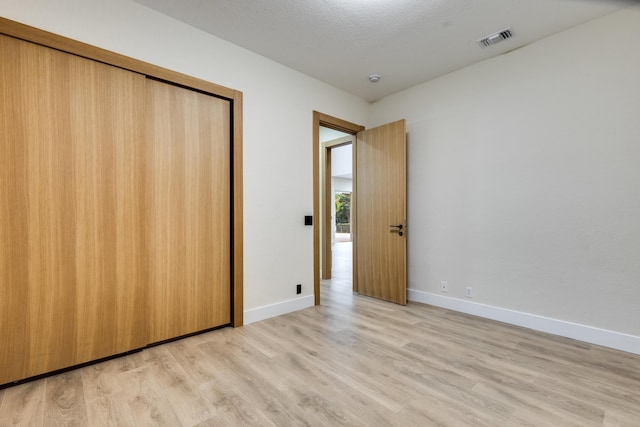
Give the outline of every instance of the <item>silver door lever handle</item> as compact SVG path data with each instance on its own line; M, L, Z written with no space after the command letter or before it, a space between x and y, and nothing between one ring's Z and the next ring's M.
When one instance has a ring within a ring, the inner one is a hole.
M399 225L390 225L390 227L399 228L397 229L401 230L403 229L403 225L401 224Z

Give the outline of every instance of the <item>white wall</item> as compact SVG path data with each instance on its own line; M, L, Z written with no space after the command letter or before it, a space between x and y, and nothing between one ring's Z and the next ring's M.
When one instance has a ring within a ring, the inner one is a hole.
M473 286L474 302L640 337L640 7L635 6L558 34L515 51L466 68L386 98L373 105L369 125L377 125L406 117L408 134L409 236L409 288L441 298L439 287L441 280L449 281L449 297L465 301L464 287Z
M356 123L365 123L369 105L362 100L274 62L160 14L129 0L0 0L0 15L4 17L242 91L244 95L244 154L245 310L249 311L265 305L280 303L296 298L295 285L302 282L304 304L313 303L313 227L304 227L303 216L313 212L312 187L312 111L315 110ZM249 321L262 317L259 313L248 316Z
M352 179L336 177L332 177L332 183L334 196L336 192L337 193L349 193L353 191L352 189L353 183Z
M340 176L352 174L353 163L352 150L352 144L333 148L331 150L331 172L332 176Z
M320 125L319 138L319 142L321 143L344 137L349 135L349 134L339 131L321 126Z

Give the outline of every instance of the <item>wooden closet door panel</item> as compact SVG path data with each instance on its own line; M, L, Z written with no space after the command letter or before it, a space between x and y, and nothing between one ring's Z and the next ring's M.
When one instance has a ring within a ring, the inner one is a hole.
M29 340L28 333L28 319L25 313L27 307L29 270L27 261L29 254L29 246L26 238L28 227L27 205L28 201L28 185L26 165L27 152L25 145L15 143L24 139L25 130L20 120L21 106L15 103L16 96L22 90L17 83L21 73L16 59L19 54L16 44L9 38L0 36L0 125L0 326L1 341L0 350L0 384L19 378L25 372L28 361Z
M120 353L147 344L145 313L145 287L143 208L143 180L144 130L141 112L144 106L144 77L113 67L0 35L0 118L0 193L0 321L3 326L0 350L0 384Z
M147 84L147 134L149 146L148 193L148 219L150 294L151 342L156 342L230 323L230 268L231 256L230 231L231 227L230 202L230 102L194 91L148 79Z
M76 356L78 360L92 360L145 346L148 342L148 325L145 300L147 295L146 250L144 227L144 158L146 154L144 135L144 105L145 77L131 72L77 57L70 57L69 77L72 85L70 108L72 131L71 145L74 149L75 217L76 237L75 241L78 319Z

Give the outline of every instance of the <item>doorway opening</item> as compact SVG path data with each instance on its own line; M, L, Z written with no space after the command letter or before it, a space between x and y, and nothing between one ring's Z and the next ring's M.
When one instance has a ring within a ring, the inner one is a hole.
M352 136L348 135L343 137L323 142L324 159L322 167L324 174L322 190L322 204L323 218L321 222L322 231L321 235L322 257L321 262L322 266L321 285L342 293L351 293L353 289L353 272L352 263L353 257L352 196L354 188L353 177ZM321 128L321 135L334 135L326 132L325 128Z
M335 245L335 233L338 227L335 223L336 214L335 189L332 168L336 175L338 186L338 193L353 193L353 187L345 187L347 178L352 181L353 167L352 145L356 134L365 127L314 111L313 116L313 171L314 215L317 219L314 223L314 288L315 304L320 305L320 278L330 278L332 274L333 254L332 245ZM352 270L352 253L353 225L352 216L349 214L349 232L351 242L340 242L345 246L339 246L340 252L347 255L335 259L337 270L343 276L347 275L349 282L353 287ZM345 161L342 155L348 151L349 156L347 162L350 166L347 170L337 163L332 167L332 158L341 159L343 165ZM351 207L351 196L349 196L349 204Z
M322 178L321 185L321 219L320 223L321 231L321 279L328 280L332 278L333 258L333 250L336 243L336 233L340 232L342 241L347 228L351 242L353 228L350 216L351 197L350 196L353 191L353 159L352 154L353 136L349 135L334 138L344 133L321 127L320 132L320 137L322 148L321 174Z
M353 228L351 210L353 189L353 136L348 134L335 139L325 140L337 136L336 131L321 127L320 136L323 152L321 168L323 177L322 184L322 199L321 244L322 248L321 259L322 268L321 285L325 291L347 295L351 294L353 290Z

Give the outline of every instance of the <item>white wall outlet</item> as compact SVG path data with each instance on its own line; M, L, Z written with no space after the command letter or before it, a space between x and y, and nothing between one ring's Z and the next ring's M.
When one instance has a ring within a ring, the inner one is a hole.
M465 296L468 298L473 298L473 292L472 287L466 287L466 292Z
M445 281L441 281L441 286L440 288L441 292L446 293L448 292L448 283Z

